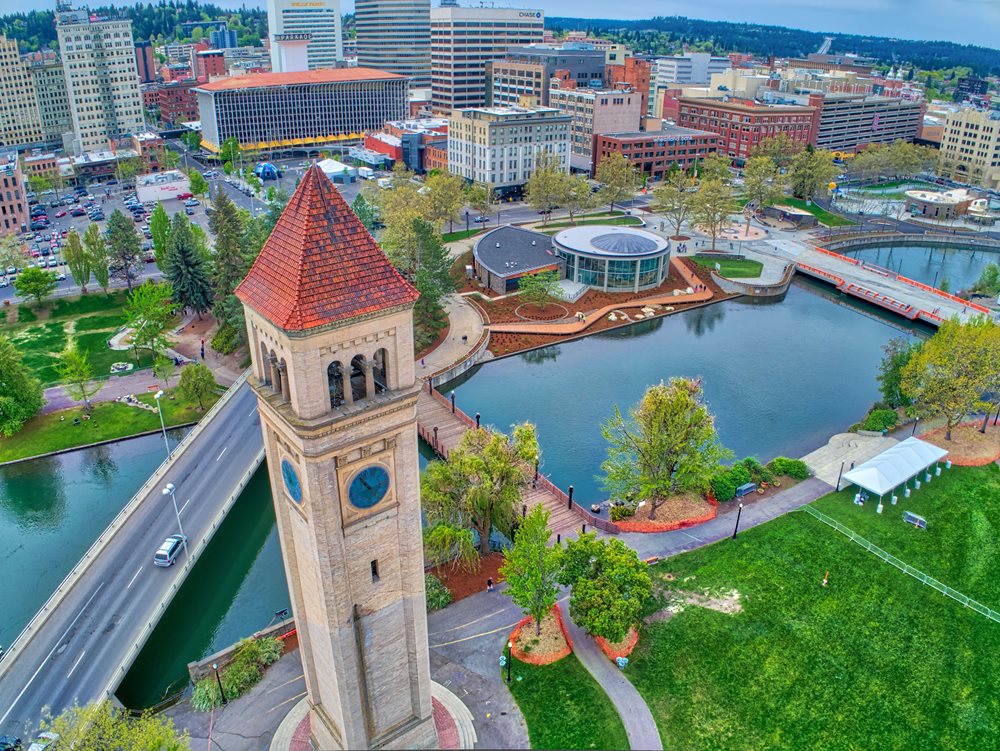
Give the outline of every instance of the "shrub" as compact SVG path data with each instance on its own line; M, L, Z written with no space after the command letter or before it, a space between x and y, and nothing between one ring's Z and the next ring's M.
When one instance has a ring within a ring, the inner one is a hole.
M712 489L717 502L726 502L732 500L735 496L737 486L733 479L730 470L722 470L715 475L711 481Z
M224 325L220 327L212 338L211 343L212 349L221 354L229 354L236 350L239 345L239 335L235 327L228 325Z
M800 480L808 479L809 473L808 468L804 462L798 459L794 459L779 456L769 462L768 467L777 475L787 476L793 479Z
M258 639L244 639L234 652L232 661L222 669L220 677L227 700L238 698L255 685L262 677L264 668L278 660L283 652L283 643L275 637L266 637ZM214 673L198 681L195 686L191 701L192 705L200 711L207 711L222 704Z
M736 487L743 485L752 481L751 473L747 468L740 464L736 464L729 469L730 476Z
M444 608L451 602L452 598L451 593L437 577L431 574L425 574L425 594L427 611L432 612Z
M611 521L617 521L634 516L635 508L626 504L616 505L610 507L610 517Z
M753 482L758 483L764 482L769 483L773 482L774 476L773 472L762 464L754 457L748 457L739 462L749 473Z
M31 310L27 304L23 304L18 307L17 321L20 323L32 322L37 320L37 316L34 311Z
M880 431L894 428L898 418L897 413L891 409L874 409L865 419L863 423L863 429L871 431Z

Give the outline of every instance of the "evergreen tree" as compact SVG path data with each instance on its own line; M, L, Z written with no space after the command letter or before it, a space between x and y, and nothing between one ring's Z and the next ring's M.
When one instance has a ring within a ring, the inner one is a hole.
M235 325L226 316L227 307L225 302L246 274L247 266L240 242L244 232L243 221L235 205L222 190L217 190L213 199L213 209L209 226L215 237L215 252L212 265L212 278L215 301L214 314L221 325Z
M374 221L374 208L366 198L363 193L359 193L351 205L352 210L365 227L370 231L373 229Z
M417 250L417 259L418 267L413 277L414 285L421 294L414 307L414 321L417 331L415 344L419 350L432 343L446 323L446 316L443 309L443 298L455 290L455 285L450 273L451 262L439 236L430 222L420 219L415 219L412 224Z
M173 218L166 256L167 264L166 276L172 286L174 300L180 305L194 310L200 319L204 312L210 310L212 303L212 287L204 261L199 252L196 241L189 222L184 214L178 213Z

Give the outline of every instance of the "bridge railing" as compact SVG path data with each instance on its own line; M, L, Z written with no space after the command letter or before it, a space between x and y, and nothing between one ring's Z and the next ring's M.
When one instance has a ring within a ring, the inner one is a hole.
M47 600L11 644L0 660L0 677L12 663L14 657L42 626L89 567L97 558L117 532L135 512L148 493L161 482L177 456L181 454L219 413L245 383L250 372L248 368L209 410L192 430L188 432L165 460L157 468L150 477L115 517L61 582Z

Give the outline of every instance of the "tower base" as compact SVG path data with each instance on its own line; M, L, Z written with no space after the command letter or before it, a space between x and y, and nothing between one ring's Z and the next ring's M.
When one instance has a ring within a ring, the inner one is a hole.
M377 740L370 749L440 749L433 715L422 720L414 720L388 736ZM310 744L315 751L345 751L346 747L342 742L340 734L324 712L315 706L309 710L310 732Z

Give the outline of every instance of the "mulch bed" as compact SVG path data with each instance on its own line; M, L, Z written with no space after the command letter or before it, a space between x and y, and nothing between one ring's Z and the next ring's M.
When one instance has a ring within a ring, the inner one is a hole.
M444 584L451 594L453 602L486 590L488 578L492 578L495 584L504 580L498 571L503 562L503 553L494 553L479 560L480 565L477 571L468 572L448 564L427 569L426 573L434 575Z
M945 427L936 428L921 434L919 438L949 451L947 458L954 464L962 466L981 466L1000 460L1000 425L993 425L993 420L991 415L985 435L979 432L982 425L982 419L968 422L952 429L952 441L945 440Z
M638 641L639 635L636 629L632 627L621 642L610 642L599 636L594 637L596 642L600 648L609 659L614 661L619 657L626 657L630 655Z
M450 318L447 318L448 322L445 326L439 333L433 342L427 347L415 355L415 359L419 359L424 357L436 349L447 337L450 331Z
M535 665L544 665L553 663L569 655L572 650L572 643L562 618L559 606L555 605L550 613L542 621L540 635L536 636L534 620L530 616L521 620L511 634L508 640L512 645L511 654L520 661Z
M717 511L717 503L712 499L707 499L695 494L688 494L667 500L657 509L655 518L652 517L652 507L649 503L637 509L635 515L615 522L622 532L656 532L671 531L700 524L715 518Z
M518 306L513 313L519 318L534 321L550 321L564 319L570 319L569 312L567 308L561 304L556 303L552 303L543 307L533 304L523 304Z

